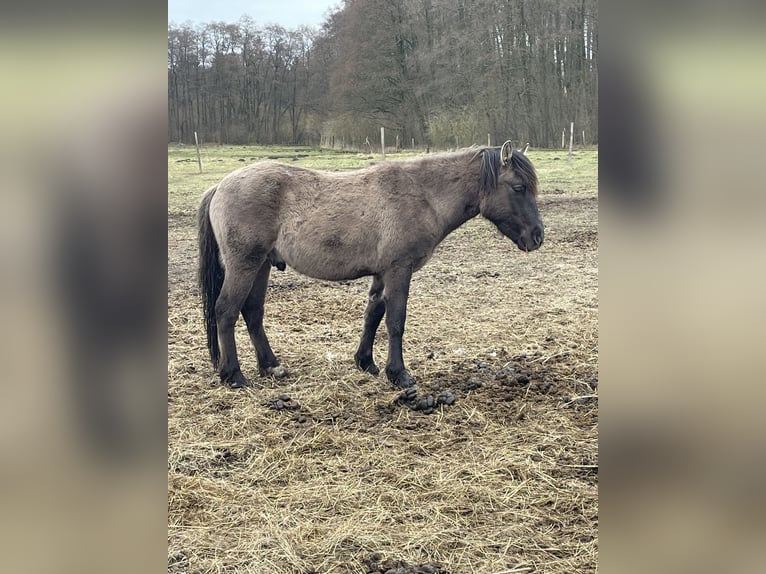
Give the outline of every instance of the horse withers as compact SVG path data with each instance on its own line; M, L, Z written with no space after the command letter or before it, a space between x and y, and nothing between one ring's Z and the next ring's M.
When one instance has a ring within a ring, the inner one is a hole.
M415 384L404 363L401 353L411 275L425 264L438 244L453 230L480 213L525 252L536 250L543 244L543 227L536 203L538 183L536 173L524 150L514 150L509 141L500 147L476 147L404 161L384 162L354 171L325 172L268 161L258 162L234 171L204 194L199 211L199 278L210 357L223 382L235 388L250 384L239 368L233 328L241 312L257 354L260 374L281 377L288 374L271 349L263 327L264 301L271 267L288 265L301 274L324 280L348 280L372 275L362 334L354 358L360 370L378 375L372 352L376 330L385 315L389 341L385 371L389 381L400 388Z

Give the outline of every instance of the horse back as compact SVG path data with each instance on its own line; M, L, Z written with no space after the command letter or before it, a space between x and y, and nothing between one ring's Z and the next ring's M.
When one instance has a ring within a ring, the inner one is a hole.
M277 250L288 265L308 276L329 280L347 279L378 273L395 263L410 259L413 267L420 267L430 256L438 240L428 227L427 206L405 174L378 166L347 172L323 172L264 160L237 170L222 180L210 208L215 233L241 253ZM225 260L226 248L221 248Z

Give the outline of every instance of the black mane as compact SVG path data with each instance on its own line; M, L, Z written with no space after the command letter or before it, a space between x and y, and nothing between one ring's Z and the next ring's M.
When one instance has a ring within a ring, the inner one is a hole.
M483 191L489 191L497 188L497 180L500 167L500 161L501 147L488 147L480 150L481 158L481 183ZM513 150L511 157L511 166L515 173L524 180L528 189L536 194L538 181L534 167L527 157L518 150Z

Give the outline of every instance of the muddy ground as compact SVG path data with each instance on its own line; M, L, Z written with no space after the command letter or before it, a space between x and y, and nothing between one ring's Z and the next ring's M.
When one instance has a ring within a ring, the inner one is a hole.
M530 153L541 180L540 210L546 229L545 245L536 253L524 254L479 217L448 236L425 267L413 278L404 343L405 360L418 383L418 397L404 397L384 379L356 371L353 356L361 329L369 279L330 284L274 269L266 303L265 327L273 348L292 375L283 381L258 377L254 353L242 320L236 330L243 370L255 386L236 391L219 385L207 357L196 283L195 204L209 181L193 176L194 165L181 163L185 172L170 181L168 309L169 349L168 376L168 572L349 573L371 572L416 573L595 573L597 557L598 409L597 152L581 152L570 167L554 152ZM382 323L375 346L376 363L385 363L386 333ZM219 173L205 176L213 180L229 170L223 161Z

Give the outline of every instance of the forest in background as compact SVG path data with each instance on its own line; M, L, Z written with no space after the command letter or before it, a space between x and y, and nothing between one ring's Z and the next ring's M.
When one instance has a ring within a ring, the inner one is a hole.
M170 24L168 28L168 142L193 143L195 130L205 143L323 145L361 149L380 142L379 127L386 127L387 145L393 145L396 137L401 145L443 149L487 142L488 134L494 146L509 138L541 148L561 147L563 129L568 143L570 122L574 122L575 143L598 144L598 20L596 0L344 0L319 28L287 29L277 25L263 25L246 16L235 23Z

